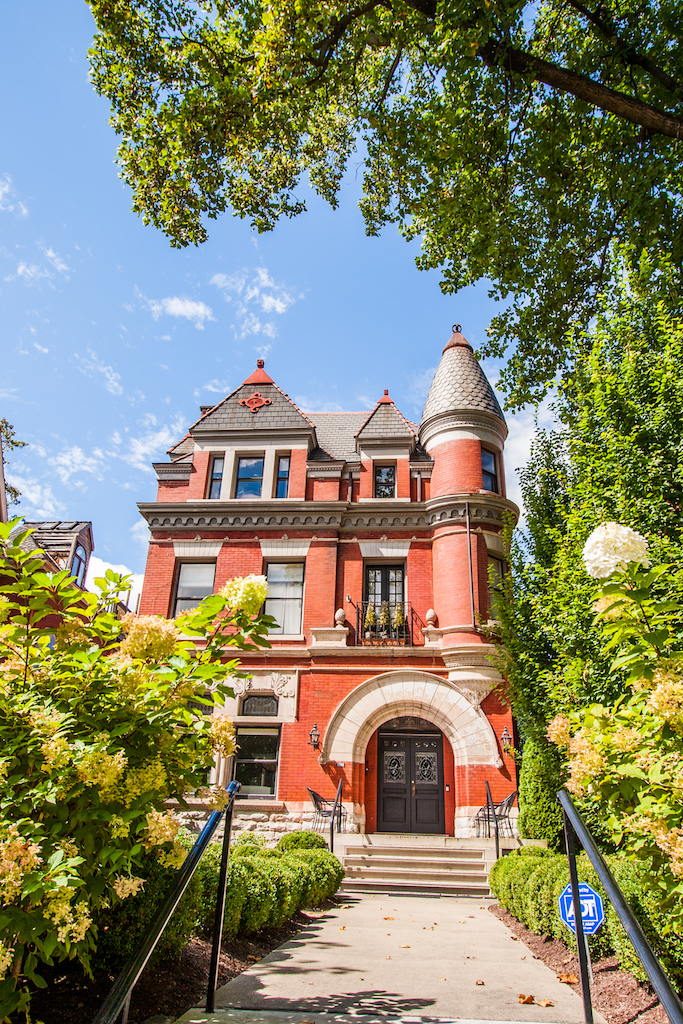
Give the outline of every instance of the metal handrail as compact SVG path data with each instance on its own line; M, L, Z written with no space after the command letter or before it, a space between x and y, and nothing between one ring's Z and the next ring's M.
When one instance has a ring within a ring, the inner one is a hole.
M557 794L557 799L562 808L572 889L572 900L575 908L580 907L579 887L576 864L575 836L579 840L590 861L636 952L660 1001L672 1024L683 1024L683 1007L641 927L595 843L591 834L568 793L561 789ZM586 1024L593 1024L593 1018L585 941L581 913L574 913Z
M334 837L335 817L338 817L338 831L341 832L341 819L342 821L341 811L342 807L341 800L343 785L343 779L340 779L330 817L330 852L334 853Z
M496 861L500 857L499 834L499 828L498 819L493 801L489 783L490 782L486 781L487 803L489 811L488 836L490 839L490 825L492 819L494 826L495 839Z
M178 872L173 886L145 933L137 952L132 956L118 977L91 1024L114 1024L121 1015L120 1024L127 1024L132 991L149 960L198 866L221 820L225 814L224 835L214 927L211 962L207 998L207 1011L210 1003L212 1012L223 923L231 824L234 799L240 788L240 782L233 781L227 787L228 800L224 809L213 812Z

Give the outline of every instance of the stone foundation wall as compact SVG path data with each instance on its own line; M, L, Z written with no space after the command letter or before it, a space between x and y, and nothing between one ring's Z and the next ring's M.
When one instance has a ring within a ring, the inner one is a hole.
M310 804L262 803L255 801L240 801L235 804L232 823L232 833L235 837L244 832L254 832L264 836L267 844L274 847L283 834L303 829L311 830L313 826L314 812ZM178 810L178 815L187 829L194 833L199 833L212 812L202 803L191 802L191 810ZM353 812L350 806L345 808L348 812L346 832L359 832L358 825L353 823ZM216 835L222 835L221 827Z

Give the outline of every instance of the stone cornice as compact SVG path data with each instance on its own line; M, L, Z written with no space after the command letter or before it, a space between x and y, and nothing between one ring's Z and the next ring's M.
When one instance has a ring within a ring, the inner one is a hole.
M421 423L419 434L421 444L426 446L432 437L446 430L467 428L493 431L504 441L509 433L506 423L497 416L482 410L463 410L459 412L440 413Z
M430 526L446 524L450 521L467 520L467 507L469 504L470 521L477 524L493 522L503 524L506 513L511 514L516 522L519 517L519 508L511 500L490 492L481 492L477 494L469 494L449 495L431 499L424 504Z
M180 480L187 481L190 479L193 469L193 464L190 462L177 462L173 463L153 463L152 465L159 482L164 482L167 480Z

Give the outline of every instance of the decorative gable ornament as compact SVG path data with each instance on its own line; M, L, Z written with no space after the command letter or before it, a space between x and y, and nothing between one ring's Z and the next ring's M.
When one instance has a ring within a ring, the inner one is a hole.
M248 408L253 414L257 413L259 409L272 403L270 398L263 398L259 392L255 391L250 398L240 400L239 404Z

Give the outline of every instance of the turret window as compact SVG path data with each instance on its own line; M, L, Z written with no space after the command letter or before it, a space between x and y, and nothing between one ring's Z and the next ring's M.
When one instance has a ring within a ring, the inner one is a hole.
M235 498L260 498L262 490L264 458L239 458L238 461Z
M377 498L392 499L396 496L396 468L395 464L389 465L374 464L374 495Z
M499 480L497 468L497 458L494 453L482 448L481 452L482 472L482 485L484 490L500 493Z

